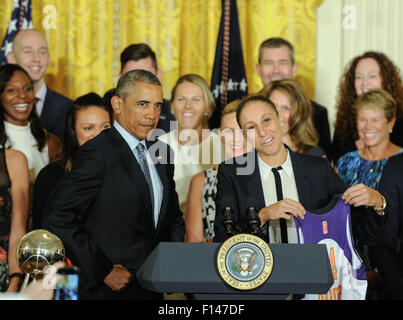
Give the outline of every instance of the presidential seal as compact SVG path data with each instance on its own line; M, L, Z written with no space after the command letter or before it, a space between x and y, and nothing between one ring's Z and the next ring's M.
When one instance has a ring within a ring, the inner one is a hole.
M272 252L267 243L262 239L256 236L248 234L238 234L226 240L219 248L217 256L217 268L220 276L227 284L234 288L241 290L252 290L262 285L269 277L272 271L273 265L273 257Z

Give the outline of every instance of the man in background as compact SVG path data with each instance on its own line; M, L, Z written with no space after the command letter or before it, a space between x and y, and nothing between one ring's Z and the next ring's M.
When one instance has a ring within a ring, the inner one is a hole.
M124 74L129 71L140 69L146 70L154 74L160 79L161 75L161 70L158 69L157 61L155 53L147 44L143 43L139 43L137 44L132 44L125 48L122 52L120 57L121 65L121 69L120 76ZM175 118L171 111L170 106L170 102L164 99L157 128L164 130L165 133L171 131L171 121L175 122Z
M36 111L44 128L58 137L63 140L64 134L65 120L68 110L72 104L72 100L50 89L47 85L44 78L47 69L51 62L46 39L40 31L33 29L21 30L14 38L12 52L7 55L7 59L9 63L17 64L26 70L33 81L35 97L37 98Z
M262 42L259 49L259 58L256 68L258 74L261 79L264 86L268 84L273 80L293 79L296 75L298 66L295 62L294 48L292 44L283 38L270 38ZM322 148L326 153L329 158L330 156L331 145L330 134L330 130L327 109L311 100L313 108L313 120L314 126L319 135L319 139L318 146Z

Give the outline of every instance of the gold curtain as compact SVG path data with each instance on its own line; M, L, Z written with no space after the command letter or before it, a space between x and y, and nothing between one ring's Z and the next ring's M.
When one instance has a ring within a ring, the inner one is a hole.
M161 80L164 87L164 96L170 99L170 91L179 76L188 73L195 73L204 77L210 84L221 13L221 0L44 0L33 0L32 13L34 27L44 32L47 38L52 63L47 72L46 79L51 88L64 94L73 99L90 91L94 91L102 95L106 91L116 85L120 69L120 52L131 43L146 42L156 52L159 68L162 72ZM248 83L250 93L260 90L262 85L255 68L260 43L267 38L274 36L281 36L294 43L298 67L297 78L302 84L310 97L314 98L315 78L316 26L316 9L323 0L237 0L241 36ZM4 37L10 18L13 0L1 0L0 13L0 40ZM49 25L50 18L55 24L55 28ZM45 10L51 6L55 12Z

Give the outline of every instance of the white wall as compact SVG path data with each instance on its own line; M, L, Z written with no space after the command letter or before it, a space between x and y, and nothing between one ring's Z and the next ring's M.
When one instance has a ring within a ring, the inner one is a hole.
M335 106L339 82L345 67L353 58L369 50L383 52L401 69L403 69L403 37L400 33L403 29L403 0L324 0L317 10L317 42L316 65L316 101L328 108L332 133L336 112Z

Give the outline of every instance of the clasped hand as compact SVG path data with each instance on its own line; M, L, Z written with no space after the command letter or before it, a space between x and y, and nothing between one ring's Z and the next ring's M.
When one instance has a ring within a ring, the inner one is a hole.
M352 205L356 207L364 205L377 208L381 208L383 203L381 194L377 191L361 183L350 187L343 193L343 199L347 205L348 204Z
M302 204L292 199L286 198L266 207L262 208L259 212L259 217L261 220L263 226L267 221L271 220L275 220L281 218L287 219L287 220L291 218L291 216L296 217L303 219L305 215L306 211Z
M124 290L129 284L132 281L133 277L132 275L126 268L119 264L115 265L114 265L112 270L104 280L104 283L109 286L112 290L117 292L120 291Z

